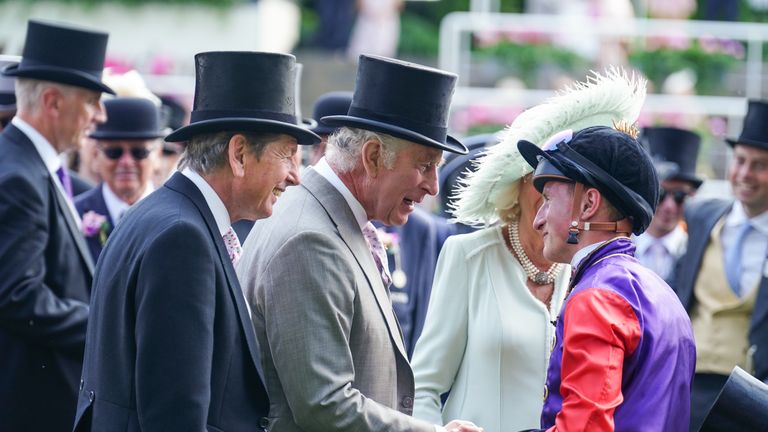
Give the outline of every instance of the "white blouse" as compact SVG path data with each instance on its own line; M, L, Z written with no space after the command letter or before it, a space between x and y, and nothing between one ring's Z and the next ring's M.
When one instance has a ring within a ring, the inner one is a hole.
M553 324L565 296L570 276L569 266L557 276L550 310L531 294L525 283L524 270L505 245L500 227L491 227L472 233L450 237L446 242L439 257L424 329L415 347L412 364L415 380L414 416L436 424L444 424L454 419L468 420L484 428L486 432L512 431L539 427L549 356L555 328ZM450 395L442 411L440 395L450 390Z

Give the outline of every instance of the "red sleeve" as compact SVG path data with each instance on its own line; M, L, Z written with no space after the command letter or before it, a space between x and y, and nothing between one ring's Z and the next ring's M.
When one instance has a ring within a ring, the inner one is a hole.
M549 432L562 431L572 432L583 431L614 431L614 409L624 401L621 390L623 362L626 356L631 355L637 347L641 338L640 324L630 304L617 293L603 289L591 288L578 293L568 301L564 317L564 333L560 391L563 398L562 407L556 418L555 425Z

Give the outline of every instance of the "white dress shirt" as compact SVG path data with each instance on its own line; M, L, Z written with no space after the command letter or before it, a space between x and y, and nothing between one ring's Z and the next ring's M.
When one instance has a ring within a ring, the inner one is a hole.
M636 245L636 257L640 263L649 268L665 280L668 280L672 273L677 260L685 253L688 237L686 231L678 225L674 230L661 237L655 237L646 232L633 238Z
M65 200L76 223L80 228L82 221L72 201L65 191L57 172L62 165L62 163L55 149L46 138L42 135L33 127L17 116L12 118L11 123L30 139L52 177L58 191Z
M768 211L749 219L746 214L740 201L735 201L731 210L725 220L721 235L721 240L724 256L736 240L735 238L741 225L748 219L754 228L749 232L744 240L742 257L741 287L741 296L744 297L757 287L760 279L763 274L768 250Z
M119 223L122 217L131 205L119 198L111 189L107 183L103 183L102 194L104 200L111 219L115 226ZM145 198L154 191L154 187L149 183L144 192L137 202Z

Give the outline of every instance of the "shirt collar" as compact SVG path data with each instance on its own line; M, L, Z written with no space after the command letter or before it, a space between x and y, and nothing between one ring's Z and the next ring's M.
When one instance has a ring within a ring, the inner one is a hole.
M196 185L202 194L207 204L213 215L219 231L222 236L228 231L231 225L231 220L225 205L215 191L202 176L189 168L184 168L181 173Z
M725 227L733 227L741 225L744 221L749 220L753 227L759 232L768 236L768 212L764 212L761 214L752 218L748 218L741 202L735 201L725 221Z
M338 176L333 170L327 162L325 157L323 157L314 165L314 169L323 177L330 182L332 186L340 192L351 209L356 220L362 230L368 222L367 215L364 208Z
M119 222L120 217L130 206L130 205L117 196L105 181L103 184L102 193L106 206L112 220L115 224ZM154 187L149 183L139 200L146 198L150 194L154 191Z
M579 250L574 256L571 261L571 265L573 269L576 269L582 260L593 251L606 242L598 242L586 246Z
M63 165L56 150L45 137L41 134L32 126L17 116L13 116L11 123L25 134L33 144L43 161L46 167L50 173L55 173Z
M674 230L659 238L653 236L646 232L638 236L633 236L636 247L636 251L637 255L644 255L653 244L660 242L669 253L677 249L679 244L684 241L685 231L678 224Z

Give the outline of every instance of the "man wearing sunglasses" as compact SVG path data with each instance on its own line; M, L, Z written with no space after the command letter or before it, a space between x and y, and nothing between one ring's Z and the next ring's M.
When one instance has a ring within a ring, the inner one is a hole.
M76 197L75 205L83 221L83 231L95 263L108 237L130 206L151 193L154 189L151 181L153 172L157 164L161 147L158 139L164 136L160 124L159 111L155 104L148 99L123 97L104 101L108 119L106 123L100 124L90 137L96 141L97 152L96 165L103 182L97 187Z
M698 134L687 130L670 127L651 127L643 130L641 140L649 150L661 182L659 203L653 218L646 232L636 237L635 242L637 247L636 256L641 263L655 272L671 285L674 279L674 269L678 260L685 252L687 241L687 232L682 221L685 201L694 194L703 181L695 175L696 162L700 145L700 138Z
M749 101L741 135L736 139L726 139L733 150L728 175L735 199L708 199L692 203L685 211L689 237L687 251L678 265L675 289L690 315L697 344L696 372L692 388L692 411L691 431L697 431L734 367L738 365L762 381L768 381L768 277L766 256L768 252L768 111L768 101L753 100ZM756 418L765 413L755 413Z

